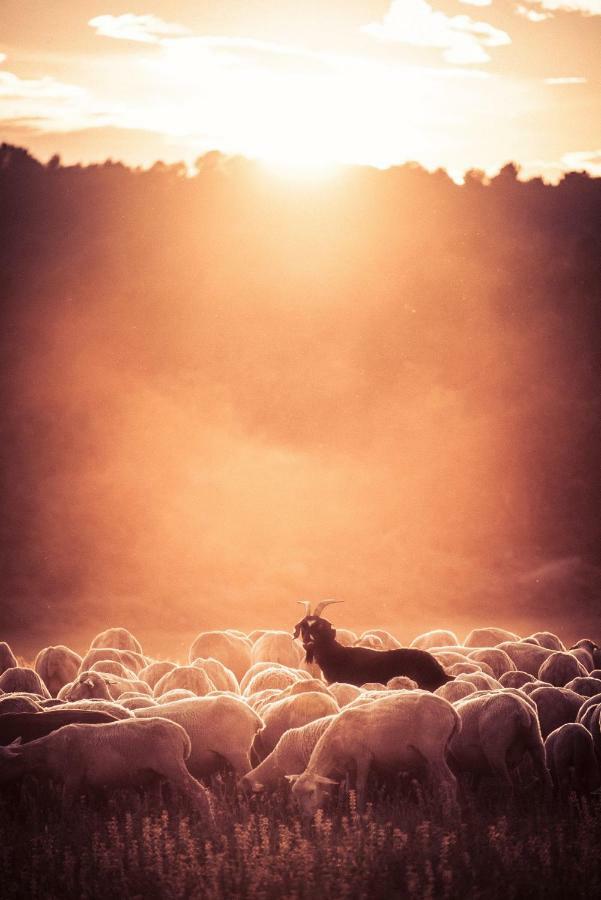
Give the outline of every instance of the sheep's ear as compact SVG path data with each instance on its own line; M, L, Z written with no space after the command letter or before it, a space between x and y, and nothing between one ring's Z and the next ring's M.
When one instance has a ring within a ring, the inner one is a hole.
M322 784L334 785L338 785L340 782L321 775L314 775L314 780Z
M22 742L22 737L18 736L8 745L3 748L5 753L10 756L14 756L18 755L21 748Z
M290 783L292 784L296 782L300 776L301 775L285 775L286 780Z
M94 687L94 681L90 678L88 678L84 680L83 684L88 685L92 687Z

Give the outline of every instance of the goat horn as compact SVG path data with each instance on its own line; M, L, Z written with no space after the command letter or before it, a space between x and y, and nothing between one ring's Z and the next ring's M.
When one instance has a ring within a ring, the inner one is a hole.
M310 601L306 600L298 600L297 602L305 607L305 617L306 617L310 616Z
M321 613L328 605L338 603L345 602L341 600L335 600L331 599L325 600L320 602L315 609L312 616L319 617Z

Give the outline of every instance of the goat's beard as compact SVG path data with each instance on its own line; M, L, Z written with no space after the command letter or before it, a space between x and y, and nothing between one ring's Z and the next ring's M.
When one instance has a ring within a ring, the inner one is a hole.
M310 664L314 661L314 643L304 645L306 653L306 662Z

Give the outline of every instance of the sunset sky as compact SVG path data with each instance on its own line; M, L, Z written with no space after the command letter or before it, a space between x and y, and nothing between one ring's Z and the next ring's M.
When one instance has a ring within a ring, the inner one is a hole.
M473 166L493 171L512 158L527 171L554 178L563 169L581 169L601 175L601 0L317 0L269 2L262 0L145 0L135 5L94 0L2 0L0 7L0 140L25 146L44 160L57 151L66 162L120 159L132 165L151 165L156 159L191 161L212 148L294 168L321 167L341 162L388 166L409 160L459 173Z

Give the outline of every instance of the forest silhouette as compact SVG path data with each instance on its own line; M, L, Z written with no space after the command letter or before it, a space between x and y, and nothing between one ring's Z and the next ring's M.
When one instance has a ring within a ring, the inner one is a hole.
M335 621L355 628L389 627L405 641L425 628L498 624L525 633L545 626L569 638L598 637L601 586L599 361L601 294L601 180L570 172L556 185L521 178L512 163L491 179L474 170L457 186L444 171L429 173L412 163L390 169L344 168L327 178L288 180L251 161L212 152L200 158L192 176L181 163L136 170L117 164L62 166L58 156L43 165L21 147L0 146L0 252L2 436L2 636L23 653L48 641L82 643L106 625L128 625L155 651L175 652L204 627L287 627L297 619L295 599L344 598Z

